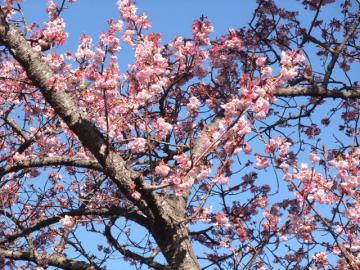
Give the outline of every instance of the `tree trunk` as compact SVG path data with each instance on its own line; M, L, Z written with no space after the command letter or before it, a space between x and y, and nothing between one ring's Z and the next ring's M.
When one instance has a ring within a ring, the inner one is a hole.
M201 269L191 245L186 227L182 225L172 227L163 229L165 228L160 227L156 228L152 232L155 239L167 261L171 269L178 270L197 270Z
M185 219L185 202L183 198L179 197L175 197L173 198L168 198L164 204L161 217L157 217L151 229L151 232L158 245L166 259L171 269L176 270L199 270L201 269L189 238L188 230L185 223L181 222Z

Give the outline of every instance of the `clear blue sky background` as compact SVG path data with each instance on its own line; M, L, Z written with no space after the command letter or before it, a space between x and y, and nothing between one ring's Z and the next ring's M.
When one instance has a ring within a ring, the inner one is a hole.
M227 33L230 27L238 28L246 25L251 18L256 2L255 0L226 0L222 1L210 0L139 0L137 4L140 12L146 12L152 23L152 32L158 32L162 34L164 43L168 42L178 35L187 36L191 36L191 26L194 20L203 15L207 16L213 23L215 30L213 37L220 36ZM100 32L107 30L107 20L112 18L119 19L119 12L116 4L116 0L78 0L77 3L69 5L70 8L62 14L66 22L66 28L69 33L68 43L59 51L72 51L76 50L80 36L85 33L93 37L95 45ZM40 24L47 20L47 16L45 11L47 4L47 0L26 0L23 5L28 22L36 22ZM122 44L123 49L119 55L120 67L124 73L126 67L132 60L132 51L124 44ZM294 0L283 0L277 2L285 7L295 10L299 7L299 3ZM110 269L133 269L133 267L117 262L109 263ZM327 11L330 14L337 11L337 6L331 5ZM96 246L98 239L91 239L87 238L90 244ZM306 16L301 17L305 24L310 22Z

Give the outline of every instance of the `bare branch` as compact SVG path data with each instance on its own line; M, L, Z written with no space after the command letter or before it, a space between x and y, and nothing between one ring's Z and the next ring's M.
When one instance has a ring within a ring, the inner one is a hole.
M281 88L276 91L275 96L282 97L290 97L303 96L314 97L331 98L352 99L356 99L360 98L360 88L359 90L349 91L350 90L344 91L330 91L326 89L323 87L316 87L318 88L310 87L283 87L285 88Z
M336 51L332 53L332 57L331 60L326 69L326 74L325 72L324 80L322 85L325 87L327 87L337 60L344 49L347 42L355 32L357 29L360 23L360 16L358 12L358 16L355 19L355 21L352 26L351 28L344 38L344 39L341 44L337 47Z
M163 270L170 269L168 267L154 261L154 258L149 257L147 258L140 255L125 248L121 245L119 243L112 235L111 232L111 226L107 225L106 224L104 234L110 244L125 257L127 258L131 258L135 260L145 264L157 270Z
M37 167L58 166L73 166L75 167L91 169L99 171L103 171L102 166L98 162L93 160L81 159L62 157L44 157L46 158L31 160L22 160L10 165L0 168L0 178L6 174L11 172L15 172L20 170L25 169Z

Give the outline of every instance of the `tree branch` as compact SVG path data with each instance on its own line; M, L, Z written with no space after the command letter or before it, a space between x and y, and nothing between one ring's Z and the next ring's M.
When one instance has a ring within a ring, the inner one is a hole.
M20 237L28 235L43 228L47 227L54 224L58 222L67 215L68 216L91 216L89 215L96 216L106 217L113 216L121 216L133 221L146 228L150 228L148 222L146 218L134 212L118 207L112 207L108 208L84 209L82 208L73 210L59 214L55 216L39 222L33 226L28 228L23 229L11 235L6 236L6 240L0 242L1 245L7 242L11 242ZM0 214L4 214L2 210L0 210Z
M104 234L109 243L119 252L125 257L127 258L131 258L135 260L145 264L157 270L165 270L169 269L168 267L154 261L154 258L150 257L147 258L140 255L136 253L124 248L123 246L119 244L117 240L112 236L111 232L111 228L108 224L107 226L106 224Z
M58 267L63 269L74 270L94 270L98 268L94 266L82 261L77 261L69 259L65 256L58 254L47 255L41 254L41 259L47 262L51 266ZM31 261L37 263L38 259L34 252L24 251L16 250L18 251L13 251L0 247L0 258L6 258L16 260L20 260Z
M350 90L344 91L330 91L326 89L323 87L316 87L318 88L310 87L283 87L285 88L281 88L276 91L275 96L282 97L290 97L303 96L314 97L331 98L352 99L356 99L360 98L360 89L358 90L348 91Z
M30 147L33 142L34 144L35 139L30 137L25 133L23 131L13 120L7 118L7 116L5 117L1 117L1 118L7 125L11 127L11 128L16 134L22 138L23 142L17 150L17 152L21 154L22 153L29 147Z
M344 38L344 39L341 44L337 47L336 51L332 53L332 57L330 62L327 67L326 70L323 83L323 87L327 87L337 60L344 49L347 42L355 32L357 29L360 23L360 17L359 12L352 26L349 31Z
M93 160L81 159L62 157L44 157L46 158L31 160L22 160L10 165L7 165L1 168L0 169L0 178L6 174L11 172L15 172L20 170L25 169L37 167L58 166L71 166L83 168L91 169L99 171L103 171L102 166L98 162Z

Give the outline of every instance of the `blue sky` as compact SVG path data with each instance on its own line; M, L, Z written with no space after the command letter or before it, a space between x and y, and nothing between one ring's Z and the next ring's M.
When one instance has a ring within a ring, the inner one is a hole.
M215 28L215 32L213 36L220 36L227 33L229 27L238 27L243 25L250 20L255 1L248 0L242 1L229 0L221 2L201 0L193 1L189 0L177 1L156 0L154 1L137 1L139 12L145 12L153 23L150 31L162 33L164 43L168 42L178 35L191 36L191 28L193 21L203 15L207 16L213 23ZM117 0L78 0L76 3L68 5L69 9L62 13L66 23L66 29L69 33L69 38L67 44L60 50L76 50L80 36L85 33L93 37L95 45L100 32L107 30L107 20L112 18L119 19L119 12L116 4ZM41 24L47 20L47 16L45 10L47 4L47 0L26 0L23 6L25 10L26 17L29 22L35 21ZM128 47L124 45L122 52L119 53L120 65L124 70L131 59L131 52Z
M237 27L247 22L251 15L255 1L247 0L239 1L229 0L222 2L201 0L193 1L189 0L177 1L156 0L152 1L138 1L137 4L140 12L145 11L151 20L153 25L153 31L158 31L164 34L164 39L168 40L177 35L185 35L191 33L191 25L194 19L198 18L203 14L208 17L214 23L215 29L218 34L222 34L226 32L229 27ZM101 31L106 29L106 21L111 18L118 18L119 15L116 4L116 0L78 0L75 4L71 4L69 9L63 14L66 20L67 26L71 33L68 46L74 45L82 33L87 33L93 36L98 35ZM39 21L46 19L44 12L47 0L26 0L24 6L28 12L26 14L30 21Z
M232 27L237 28L244 26L251 19L252 13L255 7L255 0L227 0L223 1L207 0L180 0L176 1L172 0L139 0L137 4L140 12L145 12L149 17L153 26L151 32L160 32L163 36L163 42L166 43L178 35L187 36L191 36L191 26L194 20L203 15L207 16L213 24L215 29L213 37L226 34L228 29ZM69 5L69 9L63 13L69 35L68 43L58 51L72 51L76 50L80 36L85 33L93 37L95 45L100 32L107 30L107 20L119 18L119 12L116 4L116 0L78 0L77 3ZM46 10L47 0L26 0L23 6L28 22L36 22L41 24L47 20ZM123 72L132 59L132 53L130 49L123 44L123 49L119 55L120 66ZM283 0L278 2L286 7L295 9L299 3L295 0L289 1ZM122 265L117 262L112 265L115 269L119 269ZM333 12L334 6L330 6L328 12ZM95 244L97 240L92 240L90 244ZM306 16L301 18L307 23ZM130 267L123 269L133 269Z

